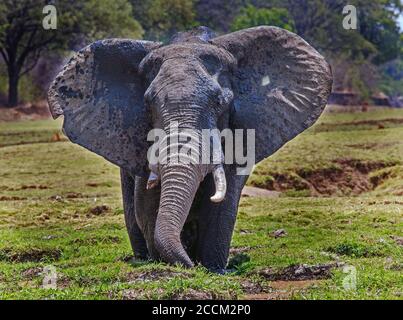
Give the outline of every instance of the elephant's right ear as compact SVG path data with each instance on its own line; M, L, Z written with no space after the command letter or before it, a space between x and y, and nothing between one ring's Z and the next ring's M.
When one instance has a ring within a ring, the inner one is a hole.
M146 138L151 126L150 119L146 112L143 99L145 90L143 80L138 71L138 67L143 58L153 49L159 47L159 43L119 39L109 39L95 42L75 54L55 79L48 93L48 100L51 112L54 118L64 115L63 130L70 140L102 156L111 162L136 174L145 174L147 149L148 145Z

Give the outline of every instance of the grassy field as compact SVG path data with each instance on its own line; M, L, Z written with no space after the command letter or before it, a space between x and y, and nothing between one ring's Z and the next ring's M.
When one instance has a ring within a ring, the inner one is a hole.
M273 156L258 165L248 183L252 186L280 191L280 196L275 198L244 197L241 202L232 245L230 265L235 271L225 276L210 274L200 266L191 270L155 263L134 261L124 225L118 169L100 158L68 142L60 133L61 122L49 120L0 123L0 299L223 299L402 299L403 295L403 218L403 110L378 109L377 111L350 113L326 113L315 126L289 143ZM47 266L53 266L57 274L57 289L43 288L43 279L48 276Z

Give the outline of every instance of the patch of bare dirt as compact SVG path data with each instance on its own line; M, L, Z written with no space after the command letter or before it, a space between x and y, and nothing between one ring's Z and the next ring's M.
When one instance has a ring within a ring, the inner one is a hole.
M70 192L72 193L69 193L64 196L67 199L71 199L82 198L86 197L83 194L74 192Z
M287 231L284 229L279 229L277 230L276 230L270 233L270 236L276 238L284 237L288 235Z
M309 280L289 281L283 281L279 280L281 281L274 281L270 282L270 287L276 290L288 290L286 291L293 290L299 290L304 289L318 283L320 283L320 280Z
M85 185L92 187L97 187L101 184L95 183L90 183L92 182L88 183Z
M242 297L242 300L287 300L291 297L290 293L278 292L271 292L269 293L264 293L252 294L248 294Z
M383 162L367 162L351 159L341 159L336 161L337 167L327 168L312 171L308 172L300 171L298 173L302 178L308 181L314 194L316 193L321 195L346 194L352 194L357 195L374 189L377 185L374 184L368 176L370 172L394 165Z
M100 215L109 211L111 209L108 206L104 205L99 205L101 206L97 206L90 209L89 212L94 215Z
M90 195L86 195L81 193L75 192L70 192L64 195L51 195L53 196L49 197L49 200L64 201L64 199L80 199L95 198L99 198L104 197L109 195L107 194L102 194Z
M104 237L92 237L84 239L76 238L69 243L82 246L83 245L94 245L100 243L120 243L121 241L121 239L117 236L108 236Z
M255 247L242 246L244 247L234 247L230 248L230 252L229 250L230 255L235 255L248 252L254 248Z
M28 262L40 262L45 260L49 260L54 261L60 259L61 255L62 255L62 251L58 249L45 249L33 248L22 250L15 251L10 248L0 249L0 260L17 263Z
M362 120L347 122L336 123L333 125L373 125L377 126L380 124L388 123L397 124L403 124L403 119L397 118L385 118L387 119L373 120Z
M296 174L272 174L273 180L268 182L267 185L261 187L282 192L289 190L308 190L311 196L332 195L356 195L373 190L389 178L390 172L387 171L377 176L369 177L369 174L374 171L398 165L395 163L376 161L364 161L352 159L340 159L335 161L335 166L313 170L304 170L306 169L297 170Z
M23 271L21 275L25 278L29 280L31 280L35 278L36 277L40 276L43 270L43 268L41 267L31 267L33 268L29 268Z
M72 281L70 278L64 275L61 275L59 272L57 275L57 280L56 284L58 289L63 289L67 288L71 285Z
M363 127L363 129L376 129L380 130L386 127L394 126L403 124L403 118L385 118L387 119L371 120L362 120L342 122L333 123L329 123L323 122L315 126L313 130L316 132L325 132L337 130L340 130L340 127L352 127L355 131L357 128L355 127Z
M150 270L142 272L131 272L126 275L125 280L130 282L141 281L156 281L164 279L165 280L171 279L177 277L179 277L187 279L192 277L192 275L188 273L171 270L167 269L169 270Z
M47 220L50 220L50 215L48 213L45 213L41 214L38 218L38 220L43 222Z
M82 195L84 194L73 192L69 193L67 193L67 194L63 196L59 195L54 195L48 198L51 200L62 201L65 199L74 199L83 198L87 198L89 197Z
M242 291L246 294L257 294L266 293L270 292L270 288L266 283L253 281L247 279L241 281L241 285Z
M54 142L59 142L65 140L61 135L61 134L57 132L53 134L51 138L51 141Z
M336 263L323 264L313 265L311 266L303 264L304 265L293 265L279 270L275 270L271 268L264 269L258 272L258 276L259 275L270 281L288 281L317 280L330 278L332 270L343 266L343 263L336 262Z
M189 288L185 291L176 293L171 296L170 299L175 300L208 300L217 299L220 297L216 297L213 293L204 291L197 290Z
M25 200L28 198L23 197L13 196L0 196L0 201L14 201Z
M371 143L353 144L349 144L345 146L350 147L355 149L372 150L382 149L399 144L396 142L391 142L389 143Z
M152 299L156 297L164 297L161 299L178 300L210 300L227 298L229 297L218 295L212 292L197 290L189 288L184 291L177 292L169 295L161 288L157 289L152 291L148 291L143 289L127 289L122 291L122 296L123 300ZM116 293L111 292L108 296L112 299L116 298Z
M275 198L279 197L279 196L281 193L277 191L269 190L256 187L246 186L245 186L242 191L241 197L258 197Z
M392 264L386 267L386 269L396 271L403 271L403 264L399 263L396 263Z
M390 177L391 173L389 172L382 172L381 174L377 175L374 176L370 178L370 181L372 185L374 188L380 185L386 180Z
M395 242L397 244L400 246L403 246L403 237L395 236L391 236L391 237Z
M125 300L137 300L146 298L147 296L143 289L127 289L122 291L122 299ZM116 293L114 292L110 292L107 296L111 299L116 299L117 297ZM159 289L159 290L161 294L163 293L163 289Z
M25 270L21 273L22 277L27 280L30 281L34 280L36 278L41 278L43 279L45 275L44 268L40 267L33 267ZM58 289L64 289L70 286L71 282L72 282L70 278L58 272L57 274L56 285Z
M47 189L50 187L43 185L23 185L20 187L16 187L18 188L6 186L2 185L4 186L0 186L0 190L9 191L17 191L29 189Z
M320 280L302 280L300 281L272 281L270 284L270 290L266 292L246 294L242 299L249 300L285 300L289 299L296 293L307 289L310 287L320 283Z
M19 190L34 189L38 189L42 190L47 189L50 187L43 185L22 185L19 189Z
M275 178L271 181L270 181L268 186L270 190L275 190L280 192L293 189L294 190L299 190L297 191L303 190L310 189L310 184L306 181L297 175L275 173L271 175Z

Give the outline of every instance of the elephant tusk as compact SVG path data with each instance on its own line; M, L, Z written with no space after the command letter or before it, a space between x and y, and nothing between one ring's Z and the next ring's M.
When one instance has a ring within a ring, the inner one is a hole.
M213 171L213 175L216 191L216 192L210 199L213 203L218 203L224 200L226 193L226 189L227 189L225 173L222 165L220 165L215 167Z
M152 189L158 186L160 181L160 176L153 172L151 172L148 179L146 187L147 191L148 190Z

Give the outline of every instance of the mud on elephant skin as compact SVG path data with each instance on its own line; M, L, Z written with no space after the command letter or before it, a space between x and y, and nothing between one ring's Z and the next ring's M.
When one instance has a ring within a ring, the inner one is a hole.
M64 115L64 131L70 140L100 155L121 168L122 188L126 223L132 246L136 256L181 264L187 267L200 263L211 270L221 272L226 267L241 191L248 177L237 174L237 165L229 163L208 164L164 162L153 167L147 162L147 152L150 146L147 136L151 129L161 129L167 132L169 141L186 129L191 129L198 135L204 129L255 130L255 159L257 163L272 154L284 144L313 124L322 112L331 89L332 79L330 67L321 55L299 36L280 28L261 26L217 37L206 26L178 34L167 44L136 40L114 39L98 41L77 52L56 78L49 91L48 100L53 117ZM213 151L224 158L225 147L218 143ZM170 125L177 122L179 132L170 132ZM205 146L200 142L192 147L204 151ZM177 156L171 153L166 157Z

